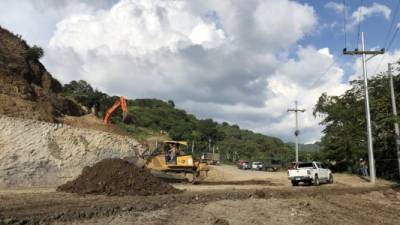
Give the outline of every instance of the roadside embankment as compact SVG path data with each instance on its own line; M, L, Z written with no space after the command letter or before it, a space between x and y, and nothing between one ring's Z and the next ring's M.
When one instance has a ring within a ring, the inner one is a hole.
M55 187L77 177L85 166L89 166L105 158L122 158L135 156L142 153L145 149L135 139L125 136L105 132L76 128L62 124L50 123L9 117L0 115L0 187L28 187L32 186Z

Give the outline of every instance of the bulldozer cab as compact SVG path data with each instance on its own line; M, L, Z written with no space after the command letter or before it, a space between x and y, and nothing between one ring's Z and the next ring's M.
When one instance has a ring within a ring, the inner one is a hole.
M183 141L165 141L164 144L163 148L163 152L165 155L166 160L167 164L186 165L188 164L191 165L189 158L192 159L192 156L187 155L185 151L187 147L187 142Z
M184 154L184 151L187 147L187 142L183 141L164 141L164 143L163 147L164 153L168 153L172 148L174 148L179 152L183 151Z

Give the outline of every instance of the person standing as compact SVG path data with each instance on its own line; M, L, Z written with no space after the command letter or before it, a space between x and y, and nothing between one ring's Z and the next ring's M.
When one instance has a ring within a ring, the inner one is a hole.
M368 168L367 164L365 160L361 158L360 161L360 165L361 175L364 176L368 176Z

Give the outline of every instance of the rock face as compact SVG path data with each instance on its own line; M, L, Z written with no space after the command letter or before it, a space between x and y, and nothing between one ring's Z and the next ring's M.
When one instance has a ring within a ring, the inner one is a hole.
M0 187L15 187L20 186L27 187L31 186L54 187L76 178L85 166L89 166L103 159L110 158L117 158L132 157L143 153L144 149L137 141L129 137L110 133L85 129L80 129L61 124L43 122L9 117L0 115Z
M73 115L77 116L82 114L80 107L67 99L65 99L62 93L62 85L48 73L43 65L37 60L27 58L27 52L30 47L19 37L0 27L0 114L29 119L33 119L50 122L56 122L57 118L63 115Z

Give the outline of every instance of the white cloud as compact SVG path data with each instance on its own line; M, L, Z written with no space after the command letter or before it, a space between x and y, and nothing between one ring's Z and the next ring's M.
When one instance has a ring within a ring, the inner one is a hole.
M371 6L367 7L368 6L362 6L356 9L351 15L349 26L350 29L357 25L359 23L365 20L369 17L377 15L378 16L382 16L386 19L388 20L390 19L391 9L385 5L374 2Z
M139 56L150 54L161 49L166 48L172 51L195 44L202 44L208 47L215 46L226 38L223 30L216 28L215 24L210 24L205 21L199 16L194 15L187 11L185 2L175 1L152 1L142 0L138 1L122 0L107 12L99 11L95 13L75 15L68 18L57 24L57 29L50 43L50 48L62 48L69 47L75 50L84 58L89 51L97 50L98 54L102 53L107 54L127 54Z
M336 13L341 14L343 13L345 9L345 5L343 3L329 2L327 3L326 3L324 7L330 9L334 10Z
M43 46L47 46L49 40L54 32L56 23L68 16L78 13L88 13L92 12L100 7L105 7L104 0L96 1L99 6L89 5L86 0L60 0L56 1L48 0L22 0L18 1L10 0L2 0L0 3L0 22L2 26L12 28L12 31L19 34L31 44L38 44Z
M321 128L312 116L312 108L320 94L325 91L331 94L341 93L348 86L341 84L343 72L335 62L335 59L328 48L317 49L311 46L297 46L300 39L315 31L318 20L314 9L309 5L287 0L242 1L238 0L226 1L202 0L187 1L135 0L121 0L113 4L91 5L89 1L84 1L81 8L63 14L50 33L52 35L46 50L44 61L49 71L64 82L74 79L84 79L103 91L117 95L125 95L131 98L152 98L173 99L177 106L202 117L209 117L238 124L243 127L287 139L292 138L293 128L293 115L286 112L288 107L292 107L295 100L308 110L302 116L302 140L306 142L314 141L319 138ZM64 6L51 7L46 12L61 10L69 5L67 1L62 1ZM329 69L326 74L321 74Z
M366 63L367 73L368 77L372 77L377 75L381 73L386 73L388 69L388 63L394 63L399 61L400 59L400 50L398 49L393 52L387 52L383 55L379 55L371 59ZM350 80L363 79L363 73L362 68L361 57L359 57L354 63L352 66L353 68L354 73L350 78Z

